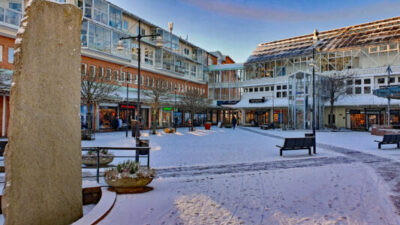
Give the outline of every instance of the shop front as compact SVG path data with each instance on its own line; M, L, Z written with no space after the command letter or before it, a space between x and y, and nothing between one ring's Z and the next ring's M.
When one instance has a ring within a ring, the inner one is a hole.
M117 118L118 112L118 107L116 106L101 106L100 104L99 111L99 129L111 129L112 127L112 121Z
M353 130L368 130L371 126L376 125L380 125L384 124L385 118L385 112L386 112L384 108L378 108L374 109L351 109L347 110L347 112L349 120L349 125L351 125L347 127ZM398 122L398 118L399 119L397 111L391 113L391 118L393 118L393 121L397 119Z
M122 123L124 123L124 125L128 124L128 128L130 126L130 122L132 118L134 118L136 106L136 103L126 104L128 103L123 103L119 104L119 118L123 119L122 120Z

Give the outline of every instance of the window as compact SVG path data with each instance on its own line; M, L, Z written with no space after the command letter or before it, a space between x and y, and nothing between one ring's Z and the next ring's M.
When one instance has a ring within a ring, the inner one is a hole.
M81 65L81 75L86 75L87 73L87 65L83 63Z
M264 87L260 87L260 92L263 92L264 91Z
M397 44L395 43L391 43L393 44L389 44L389 49L390 51L397 50Z
M395 82L395 78L394 77L390 77L389 82L390 83L394 83Z
M8 48L8 63L13 63L14 61L14 48Z
M371 84L371 79L367 78L369 79L364 79L364 84Z
M154 57L153 58L154 54L154 50L149 48L145 48L145 54L144 59L145 63L149 65L153 65Z
M92 23L89 23L88 43L90 48L109 53L111 53L111 32L109 29L96 25Z
M364 94L370 94L371 92L371 87L369 86L365 86L364 89Z
M128 21L124 20L123 21L123 30L128 31L129 26Z
M197 67L194 65L192 65L191 68L191 74L192 76L196 76L196 71Z
M361 94L361 87L355 87L355 94Z
M98 76L101 78L103 78L104 74L104 68L103 67L99 67L98 70Z
M21 12L14 11L12 10L7 10L9 9L5 10L5 23L11 24L12 25L19 26L21 18Z
M104 24L108 24L108 5L106 1L102 0L94 0L94 17L93 19Z
M93 0L85 0L85 9L84 16L88 18L92 18L92 10Z
M81 45L85 47L87 47L87 38L88 26L88 22L85 20L82 21L81 30Z
M114 70L114 80L116 81L120 80L117 78L119 78L119 74L118 76L119 72L116 70Z
M346 83L347 81L347 85L352 85L353 84L353 80L347 80Z
M91 77L95 77L96 67L97 66L91 65L89 68L89 74Z
M127 81L128 83L132 83L132 79L131 81L132 77L132 74L128 72L127 77Z
M378 84L384 84L385 82L385 78L378 78Z
M378 47L370 47L369 49L369 53L377 53L378 51Z
M125 80L125 75L126 73L125 72L121 72L120 81L124 82Z
M276 95L277 98L281 98L281 92L277 92Z
M361 79L356 79L355 82L356 85L361 85Z
M271 91L274 91L274 86L272 86L270 87Z
M281 90L281 86L279 84L277 87L277 90Z
M191 55L190 54L190 52L188 48L184 48L184 54L187 56Z
M0 22L3 22L4 20L4 9L0 7Z
M347 87L346 90L346 94L351 95L353 94L353 88L351 87Z
M258 92L258 88L254 88L254 92Z
M285 91L283 92L282 93L282 97L285 98L287 97L287 92Z
M122 28L122 11L110 5L109 10L109 24L110 26L115 28L120 29Z
M265 88L266 93L268 91L269 91L270 88L267 86Z
M283 85L282 88L284 90L288 89L287 88L287 85Z
M249 92L253 92L253 88L249 88Z
M106 76L107 80L111 81L112 77L112 73L111 69L107 69L107 71Z

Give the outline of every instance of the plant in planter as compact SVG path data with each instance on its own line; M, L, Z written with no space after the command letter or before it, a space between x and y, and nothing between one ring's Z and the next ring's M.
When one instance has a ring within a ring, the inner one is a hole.
M95 151L88 151L87 153L88 154L82 155L82 163L87 166L96 166L97 164L97 152ZM112 162L114 158L114 156L113 154L108 152L108 150L104 149L103 148L100 152L99 157L99 166L104 166Z
M142 192L146 191L145 187L152 181L156 174L155 169L150 169L146 167L141 167L138 162L136 162L129 160L122 163L118 164L116 168L109 169L105 173L105 180L107 184L111 186L115 189L117 193L135 193Z
M211 126L211 122L207 121L209 122L205 122L204 124L205 130L210 130Z

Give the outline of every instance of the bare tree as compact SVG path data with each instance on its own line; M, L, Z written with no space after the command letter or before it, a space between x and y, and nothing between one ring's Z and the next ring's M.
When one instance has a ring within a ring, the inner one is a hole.
M107 77L103 75L103 71L99 71L97 75L94 70L89 70L89 74L82 73L81 84L81 99L83 103L87 106L87 134L84 135L90 139L93 131L92 120L92 114L90 108L91 105L100 103L101 102L113 98L118 98L117 95L113 96L113 92L114 92L120 87L112 83L111 78L111 73Z
M192 131L194 130L193 125L194 114L201 112L202 112L207 109L208 105L209 105L209 101L206 95L201 93L199 89L188 89L185 93L180 99L180 103L179 107L185 111L189 112L191 121L192 121L190 129Z
M167 82L163 80L159 79L150 79L148 83L145 86L148 90L144 92L144 95L150 98L150 103L152 115L152 134L156 134L157 127L159 115L159 111L162 103L168 100L168 95L170 91L170 90L167 85Z
M329 101L330 105L329 120L329 127L333 127L334 126L333 115L334 105L336 101L347 93L347 88L349 87L350 83L348 83L348 80L353 80L351 79L355 76L353 74L345 73L334 73L325 76L321 76L320 85L320 93L325 93L326 97L325 100Z

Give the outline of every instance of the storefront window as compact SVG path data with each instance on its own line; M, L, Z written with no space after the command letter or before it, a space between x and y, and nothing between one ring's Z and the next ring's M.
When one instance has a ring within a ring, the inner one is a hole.
M108 128L112 128L112 122L115 118L116 119L117 108L104 108L100 107L100 129Z

